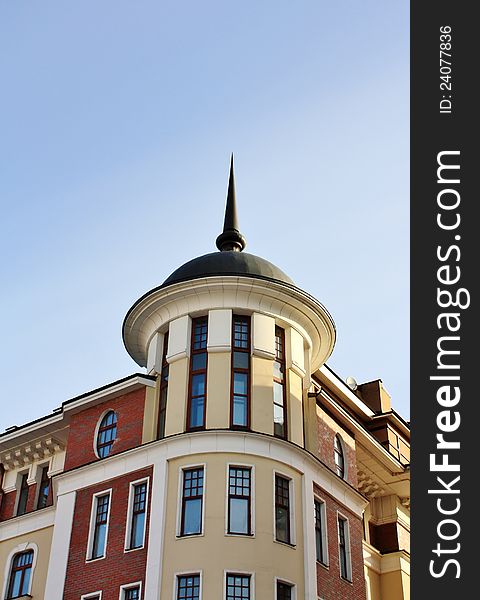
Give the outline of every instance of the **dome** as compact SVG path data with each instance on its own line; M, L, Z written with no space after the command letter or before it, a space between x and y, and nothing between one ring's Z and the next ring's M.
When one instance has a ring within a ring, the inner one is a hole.
M175 283L206 277L226 275L239 276L245 276L272 280L293 285L294 283L283 271L268 261L262 258L249 253L234 251L222 251L207 254L193 259L184 264L174 271L162 284L162 288Z

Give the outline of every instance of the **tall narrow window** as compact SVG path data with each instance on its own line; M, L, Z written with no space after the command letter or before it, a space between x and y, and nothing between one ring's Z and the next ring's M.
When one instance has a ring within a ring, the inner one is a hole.
M169 378L169 363L167 362L168 340L168 331L164 336L161 371L160 384L159 416L158 421L158 438L160 439L164 438L165 434L166 413L167 403L168 382Z
M132 495L130 536L128 549L134 549L142 547L144 543L145 524L147 497L147 482L145 481L140 483L133 485Z
M229 467L229 474L228 507L228 533L235 534L243 534L247 535L251 534L251 469L243 467Z
M232 373L231 396L231 427L248 428L250 417L250 408L249 404L250 396L250 317L234 315L232 323Z
M291 543L290 524L290 481L287 479L279 475L275 475L275 540L287 543Z
M287 438L286 404L285 359L285 343L284 330L276 325L275 330L275 354L273 383L274 391L274 435L281 438Z
M200 597L200 574L192 574L190 575L185 575L177 576L177 594L176 596L177 600L198 600Z
M19 516L25 514L27 507L29 488L27 481L28 477L28 473L26 473L21 476L20 487L18 494L19 494L16 514Z
M345 475L345 465L343 447L340 437L337 434L334 439L334 459L337 475L343 479Z
M249 575L231 573L227 573L226 580L226 600L250 600L251 596L251 576Z
M293 598L292 594L293 586L290 584L283 582L277 581L276 592L276 600L292 600Z
M316 554L316 560L322 564L327 565L327 554L326 531L326 524L325 503L315 499L314 502L315 528Z
M204 470L201 466L200 468L188 469L183 471L182 515L181 518L181 526L180 535L184 536L198 534L202 532L203 493L204 485Z
M33 550L29 550L15 555L12 562L6 598L11 599L21 597L27 595L29 592L33 558Z
M39 493L37 503L37 509L43 508L47 506L48 499L50 487L50 479L48 476L48 471L50 467L46 466L42 468L41 479L39 489Z
M109 512L110 498L110 493L95 497L95 509L93 529L93 538L91 555L90 559L95 559L103 557L105 555L106 545L106 537Z
M350 556L349 539L348 524L347 520L340 516L338 518L338 535L339 551L340 573L341 577L351 582L351 573Z
M190 370L189 398L187 416L187 429L190 431L205 428L206 402L207 358L207 341L208 317L202 317L193 320L192 327Z
M97 454L99 458L103 458L109 455L112 447L116 438L117 430L117 418L114 411L110 411L105 414L99 426L97 437Z

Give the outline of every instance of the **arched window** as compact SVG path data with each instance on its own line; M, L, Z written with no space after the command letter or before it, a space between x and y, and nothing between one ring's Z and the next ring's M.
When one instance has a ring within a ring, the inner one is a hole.
M18 598L29 594L30 590L30 584L32 569L33 558L34 554L33 550L29 550L24 552L18 553L13 557L7 591L7 598L10 599Z
M100 423L97 436L97 455L101 458L107 457L110 453L111 449L116 438L117 426L117 418L114 411L108 411L105 415Z
M342 441L339 435L336 435L334 439L334 458L337 475L343 479L345 475L345 461Z

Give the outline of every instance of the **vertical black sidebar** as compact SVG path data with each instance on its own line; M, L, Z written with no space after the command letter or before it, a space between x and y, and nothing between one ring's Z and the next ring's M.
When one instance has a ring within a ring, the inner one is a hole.
M436 600L480 597L480 503L480 365L478 303L478 280L480 276L480 214L479 89L480 26L474 12L476 5L471 2L435 0L411 2L411 408L412 430L412 530L411 565L412 599L432 598Z

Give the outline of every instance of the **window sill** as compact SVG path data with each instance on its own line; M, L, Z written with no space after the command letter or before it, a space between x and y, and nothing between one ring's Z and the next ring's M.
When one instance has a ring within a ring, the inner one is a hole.
M91 563L96 562L102 560L104 560L106 557L106 555L102 555L104 556L93 558L88 558L84 561L87 563Z
M296 544L282 541L280 540L274 539L273 542L281 545L292 549L296 549Z
M145 545L143 545L138 547L132 548L124 548L124 553L129 553L134 552L139 550L143 550L145 547Z
M225 532L225 537L242 538L252 539L255 538L255 533L235 533Z
M340 576L340 580L344 582L353 586L353 581L350 579L346 578L342 576Z
M329 564L327 563L323 563L322 561L316 560L316 564L327 570L329 570Z
M178 540L195 538L204 537L204 533L202 532L203 533L193 534L188 534L176 535L176 539Z

